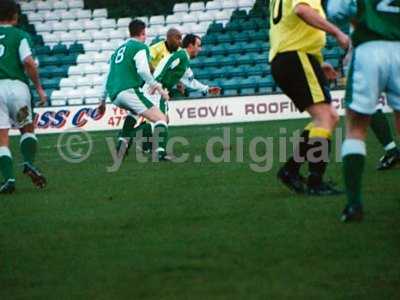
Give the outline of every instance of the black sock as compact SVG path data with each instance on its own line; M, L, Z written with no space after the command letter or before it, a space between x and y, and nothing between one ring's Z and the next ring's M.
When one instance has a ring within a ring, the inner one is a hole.
M314 187L320 185L323 181L323 177L326 171L329 160L329 155L331 151L331 139L315 138L317 139L310 139L309 146L308 154L309 162L309 169L308 186ZM327 145L328 149L325 149Z
M291 173L294 174L299 174L300 169L303 163L307 160L306 155L307 157L307 152L309 148L309 137L310 131L306 129L305 129L300 136L302 140L301 140L297 146L297 150L296 150L294 155L288 160L284 167L286 169Z

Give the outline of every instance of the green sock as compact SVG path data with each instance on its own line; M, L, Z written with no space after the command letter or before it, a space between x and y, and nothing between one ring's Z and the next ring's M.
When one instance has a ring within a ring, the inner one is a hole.
M152 150L152 143L150 139L153 135L152 128L151 124L146 122L141 125L143 132L143 137L145 140L143 144L143 149L144 151L148 151Z
M15 177L13 167L13 162L12 158L11 153L8 147L0 147L0 169L3 176L5 180L6 181L10 179L15 179Z
M136 119L132 116L128 115L125 120L123 126L123 127L119 135L121 137L125 138L129 138L133 137L134 133L136 130L134 127L136 123Z
M379 141L382 145L382 146L386 148L390 144L394 145L394 149L396 149L395 145L392 131L388 120L385 114L384 114L382 110L378 110L371 118L371 128ZM385 150L389 151L392 149L386 149Z
M37 150L37 144L38 144L36 136L32 133L26 133L21 136L20 147L21 153L23 157L24 163L26 163L33 164L34 162Z
M343 169L344 181L349 205L350 204L362 204L362 195L361 191L362 187L362 177L364 169L365 164L366 150L364 141L349 139L344 142L342 151L343 157Z
M160 153L165 154L166 150L166 147L168 139L168 125L164 122L160 121L155 123L154 132L154 136L156 140L157 146L157 152Z

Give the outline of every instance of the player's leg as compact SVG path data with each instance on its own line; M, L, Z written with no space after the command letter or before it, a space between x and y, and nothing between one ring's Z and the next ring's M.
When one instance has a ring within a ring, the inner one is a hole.
M164 158L168 134L168 126L166 122L166 117L154 104L150 98L145 95L141 89L132 89L121 92L114 101L114 104L122 108L126 109L135 115L139 115L144 117L150 121L155 123L154 130L157 135L156 137L157 141L157 148L160 158Z
M25 83L18 81L11 81L12 89L10 93L11 100L8 104L10 113L10 117L13 121L17 128L19 128L21 133L20 146L21 153L24 161L23 166L23 173L30 177L34 185L40 188L45 187L47 181L41 172L33 166L37 150L37 139L34 133L34 128L32 116L32 112L31 95L28 87Z
M339 193L332 187L324 183L322 179L326 169L327 161L327 156L329 156L330 140L332 132L336 125L339 117L330 104L331 99L326 78L319 63L315 57L299 52L289 52L278 55L276 59L272 62L272 73L276 81L285 94L289 96L300 111L308 111L314 120L312 126L308 126L302 135L303 139L298 146L300 154L298 158L294 155L279 171L278 176L282 182L292 186L292 189L297 190L301 192L299 182L294 179L299 178L298 172L302 163L310 157L309 153L313 154L313 160L309 161L310 173L307 184L308 191L312 194L317 195L331 195ZM316 151L323 148L323 151Z
M343 173L348 203L342 215L342 221L359 221L363 219L362 198L362 177L364 170L366 155L366 146L365 141L370 120L370 116L359 114L349 109L346 113L346 128L347 132L345 140L342 147L343 165Z
M387 117L383 112L380 107L376 112L371 118L370 126L373 132L384 149L386 153L380 160L377 169L380 170L386 170L392 168L400 158L400 151L397 146Z
M277 55L271 64L272 72L275 81L283 92L289 97L300 111L305 111L304 98L308 97L307 83L297 52L286 52ZM308 143L309 131L312 126L306 127L301 135L302 140L300 140L296 150L293 155L279 170L277 176L280 181L290 189L297 193L304 193L304 184L299 172L302 165L306 159L306 154L308 150Z
M154 123L154 127L153 134L155 145L152 147L156 146L156 152L158 156L159 160L171 160L167 155L166 148L168 140L168 128L167 117L160 109L154 106L141 114L149 120Z
M343 174L347 197L348 202L342 214L342 222L361 221L363 217L362 178L366 157L366 147L365 140L369 124L370 118L375 112L378 98L387 86L388 74L387 70L391 63L389 58L391 55L385 53L385 44L378 42L371 42L360 45L355 49L349 71L346 93L346 99L347 113L346 117L347 123L347 129L346 138L342 146L343 168Z
M11 153L9 147L9 139L8 135L9 129L2 128L4 129L0 129L0 170L2 174L4 180L0 187L0 193L3 194L10 193L14 192L15 188L15 177L13 167L13 161Z
M331 105L330 103L323 103L310 106L307 110L309 112L313 119L314 126L310 129L308 147L307 158L309 165L309 174L307 182L308 192L313 195L321 196L328 195L336 195L340 193L338 190L334 189L331 185L324 183L323 179L328 165L330 153L331 153L332 133L336 127L339 120L339 117L336 111Z
M0 193L12 193L15 189L15 177L13 167L13 161L11 153L9 147L9 128L11 128L11 124L9 120L8 100L9 96L9 88L8 86L9 80L0 80L0 170L4 180L0 187Z
M40 188L44 188L47 183L45 176L36 168L34 164L36 156L38 145L38 141L36 136L34 132L34 127L33 123L30 123L20 128L21 137L20 140L20 149L23 159L23 173L31 178L34 185Z

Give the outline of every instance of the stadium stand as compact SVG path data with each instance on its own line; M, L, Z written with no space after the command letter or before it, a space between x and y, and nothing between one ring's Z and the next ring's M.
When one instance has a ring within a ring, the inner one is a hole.
M40 70L45 88L51 96L49 104L55 106L63 105L92 104L98 102L102 85L108 70L107 62L112 52L129 37L127 26L133 17L137 17L148 23L148 45L165 37L168 27L175 27L185 33L194 33L203 37L203 50L198 58L192 61L192 67L196 77L206 83L222 86L225 96L261 94L276 92L276 86L271 76L268 61L268 11L266 1L254 0L216 0L203 2L164 1L150 2L144 6L142 1L88 0L49 0L45 1L20 1L21 7L24 16L21 26L32 34L35 46L35 52L40 64ZM335 66L340 68L341 51L330 37L323 55ZM187 96L193 98L201 97L198 93L189 91Z

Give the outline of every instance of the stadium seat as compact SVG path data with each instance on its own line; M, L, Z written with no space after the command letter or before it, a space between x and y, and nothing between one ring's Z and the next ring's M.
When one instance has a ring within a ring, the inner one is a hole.
M218 33L222 33L224 30L223 24L219 23L217 23L213 22L209 27L208 31L206 32L209 34Z
M117 28L122 28L127 29L129 25L132 20L131 18L120 18L119 20L118 18L117 24Z
M236 0L225 0L223 1L222 2L222 9L229 9L231 8L236 9L238 7L237 2Z
M66 46L67 45L59 44L57 45L55 45L52 50L52 54L55 55L59 55L59 54L63 55L67 55L68 54L68 50Z
M69 0L68 3L68 8L71 9L83 9L84 7L84 5L83 0Z
M101 29L114 29L116 28L116 24L115 20L111 19L101 19L100 24Z
M68 8L67 2L65 1L57 1L53 2L52 8L55 10L67 10Z
M188 3L176 3L174 6L173 11L174 13L181 12L187 13L189 11L189 7Z
M69 49L69 53L72 54L76 54L85 52L84 51L83 46L80 44L75 43L71 45L70 45Z
M69 77L67 78L62 78L60 82L60 87L61 89L72 88L76 88L77 84L77 82L74 78L76 77Z
M158 16L154 16L150 17L149 21L149 25L151 26L158 25L163 25L164 27L165 23L165 17L160 15Z
M34 51L35 55L49 55L51 54L51 50L49 46L41 46L34 48Z
M193 12L196 11L203 11L205 10L205 6L204 2L193 2L190 4L189 11Z
M96 9L95 10L94 9L92 13L92 17L93 19L102 18L107 18L108 16L107 9Z
M256 88L252 87L248 88L244 88L240 89L240 95L245 96L254 95L256 92Z
M217 10L221 10L222 8L222 2L220 1L208 1L206 4L205 9L206 11Z

